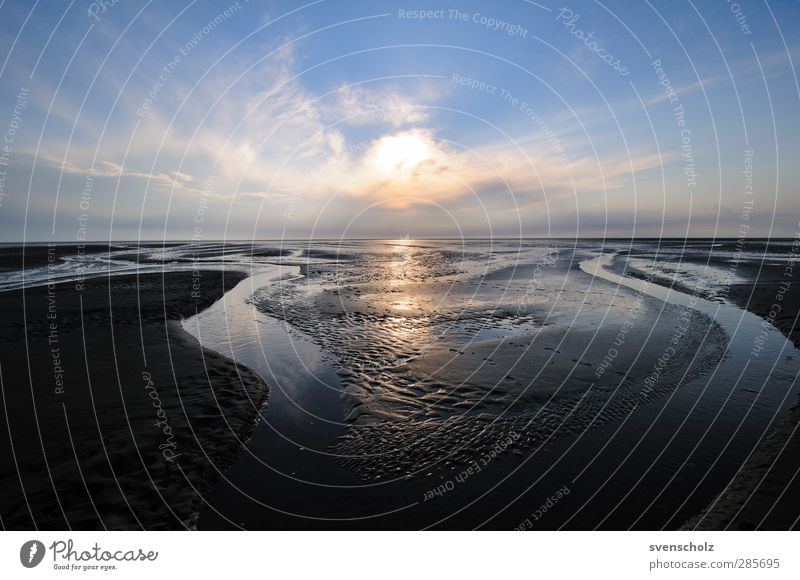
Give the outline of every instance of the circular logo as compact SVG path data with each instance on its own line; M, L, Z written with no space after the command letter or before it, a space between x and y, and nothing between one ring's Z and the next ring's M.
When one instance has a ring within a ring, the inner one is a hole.
M37 540L30 540L23 544L20 550L20 560L23 566L27 568L33 568L40 564L45 555L45 547L43 543Z

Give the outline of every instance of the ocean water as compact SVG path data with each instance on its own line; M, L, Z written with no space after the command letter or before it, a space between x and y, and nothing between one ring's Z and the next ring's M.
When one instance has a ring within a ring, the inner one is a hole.
M200 518L200 528L374 528L481 527L512 529L527 520L536 528L675 528L713 499L796 398L800 359L795 348L772 325L724 300L725 284L747 282L750 269L730 267L730 261L784 263L789 245L753 243L742 252L732 241L466 240L405 240L279 241L142 246L118 244L109 252L75 257L58 266L1 275L0 288L9 289L97 275L213 268L241 269L251 274L210 308L182 323L201 343L257 371L271 385L271 395L255 433L209 497ZM565 489L554 506L541 509L554 494ZM623 273L625 265L639 272L638 279Z
M629 243L518 241L400 241L303 244L270 276L242 282L222 302L185 325L205 343L226 353L231 343L208 341L212 333L239 337L229 354L263 374L276 389L252 442L211 498L201 527L333 526L390 527L514 527L551 489L573 486L559 510L541 519L542 527L675 527L714 496L794 399L799 368L796 349L773 326L733 305L612 273L611 264L632 252ZM688 264L680 281L713 296L725 282L745 280L728 274L725 266ZM674 263L647 262L655 273L675 271ZM758 357L751 355L756 336L762 346ZM640 255L654 249L644 242L636 248ZM286 368L275 372L274 357ZM482 471L463 477L476 464ZM248 314L232 313L238 303Z

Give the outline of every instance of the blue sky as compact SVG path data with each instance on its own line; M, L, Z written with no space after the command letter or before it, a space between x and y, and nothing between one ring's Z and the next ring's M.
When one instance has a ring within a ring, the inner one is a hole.
M276 2L76 2L3 2L0 11L0 215L0 239L5 242L89 239L238 239L290 237L597 236L794 236L799 218L800 91L797 82L799 4L795 2L524 2L368 2L364 1Z

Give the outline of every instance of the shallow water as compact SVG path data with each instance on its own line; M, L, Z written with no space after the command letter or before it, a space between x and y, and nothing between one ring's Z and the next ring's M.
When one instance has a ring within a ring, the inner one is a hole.
M734 243L565 240L396 240L181 244L141 246L118 244L110 253L66 260L65 264L0 275L0 290L99 275L230 267L252 274L210 308L182 324L205 345L257 371L271 385L271 395L252 438L208 498L199 523L200 528L513 528L528 520L533 528L676 528L715 497L797 396L798 352L773 326L721 298L729 273L718 265L681 260L683 256L734 255ZM741 259L782 261L781 244L749 248ZM672 276L684 289L701 288L713 301L656 285ZM618 275L625 261L654 278L649 283ZM566 487L555 508L540 510L548 499Z
M676 392L672 398L680 399L678 408L690 407L684 416L665 406L663 412L674 416L673 425L666 426L671 437L670 446L679 437L699 437L682 462L672 464L678 467L671 481L682 478L682 470L691 470L696 473L691 480L697 480L699 474L713 480L716 467L723 468L732 448L741 445L750 451L753 442L767 435L783 412L797 400L797 378L800 374L800 359L796 348L780 331L760 317L725 301L711 301L700 297L699 288L714 288L714 279L710 285L705 279L695 287L696 293L686 294L643 280L620 276L606 269L614 261L614 254L607 253L581 263L582 270L609 282L627 287L667 303L705 313L726 330L727 336L726 354L709 375L690 384L685 392ZM687 492L694 493L702 483L701 479L694 487L684 486ZM698 429L692 422L699 422L705 429Z
M792 344L758 317L729 304L693 297L650 284L643 293L641 281L616 276L602 267L612 259L590 243L561 247L557 267L542 261L552 248L544 242L470 243L337 244L324 249L326 258L338 254L339 260L296 269L276 282L264 278L245 280L218 305L185 324L208 346L225 353L233 341L235 357L266 377L275 390L247 450L210 497L200 527L287 527L514 527L556 489L568 484L573 492L559 501L561 508L536 520L540 527L676 527L714 496L793 400L799 360ZM718 357L704 367L687 357L660 374L656 388L642 390L642 380L632 380L633 368L651 369L668 348L671 329L646 333L603 391L579 376L578 365L595 368L598 357L575 345L601 342L601 354L610 342L604 328L616 332L639 293L651 327L674 324L690 305L694 341ZM519 436L476 475L460 483L454 479L510 433ZM766 333L759 357L750 356L754 337L764 329ZM431 491L444 484L443 492L430 501ZM557 364L557 372L542 376L549 364ZM536 373L524 363L533 358Z
M596 258L582 262L580 266L583 271L615 284L627 287L683 309L692 309L706 314L726 330L728 339L727 355L716 367L711 377L706 379L707 389L703 396L726 397L726 404L746 409L753 415L763 415L771 419L776 409L780 409L786 401L791 386L800 371L800 354L791 342L776 328L760 317L725 301L712 301L704 299L698 290L695 294L688 294L667 288L646 280L620 276L606 269L614 260L614 254L603 254ZM720 393L713 393L713 389L719 389Z

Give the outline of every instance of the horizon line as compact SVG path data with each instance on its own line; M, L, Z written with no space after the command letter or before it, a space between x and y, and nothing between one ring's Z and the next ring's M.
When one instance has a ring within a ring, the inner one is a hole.
M615 240L642 240L646 241L657 240L673 241L678 240L691 241L695 240L710 241L718 240L723 241L735 240L752 241L776 241L793 240L799 236L752 237L744 238L737 236L643 236L639 237L599 236L574 237L564 236L480 236L446 237L425 236L408 238L390 237L325 237L303 238L298 237L245 239L241 238L215 238L199 240L185 239L165 239L161 238L77 241L78 240L44 240L6 241L0 242L1 246L22 246L26 244L71 245L82 246L124 244L184 244L191 243L195 244L212 243L242 243L314 241L324 242L339 241L396 241L400 240L423 241L459 241L482 240L589 240L593 241L602 240L610 241Z

